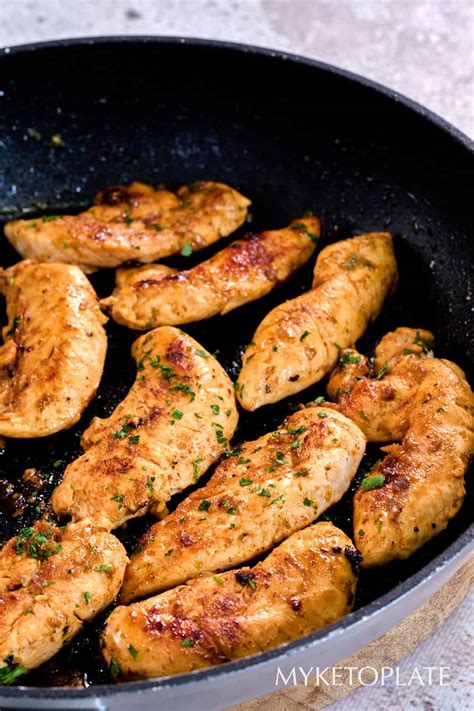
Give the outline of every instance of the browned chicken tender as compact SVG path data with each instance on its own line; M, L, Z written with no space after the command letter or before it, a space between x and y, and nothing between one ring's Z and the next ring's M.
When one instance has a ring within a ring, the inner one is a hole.
M113 676L120 679L149 678L188 672L258 653L299 638L335 621L351 611L355 592L358 555L349 538L331 523L319 523L293 535L253 568L246 568L217 575L209 575L129 607L118 607L109 617L103 635L103 654Z
M174 495L194 483L223 452L236 427L238 417L232 383L218 362L193 339L175 328L161 327L140 337L133 345L132 354L137 363L137 378L127 396L107 419L96 418L84 433L81 443L86 452L67 467L62 481L52 495L53 508L59 516L71 516L74 521L88 518L95 526L109 530L118 527L128 519L143 515L149 511L161 517L166 511L166 502Z
M102 375L107 345L107 339L103 325L106 320L100 309L94 290L87 279L78 267L64 264L39 264L28 261L23 261L5 270L0 270L0 288L7 301L8 324L3 328L4 343L0 348L0 435L15 438L43 437L70 427L76 423L95 394Z
M22 529L18 535L6 543L0 552L0 659L5 661L0 673L2 683L10 683L27 671L42 664L54 655L82 629L85 623L91 620L112 602L120 588L127 560L126 553L121 543L111 534L72 524L63 530L43 520L35 523L33 527Z
M270 292L276 285L286 280L312 256L320 234L320 223L317 217L306 217L293 221L288 228L263 232L252 236L248 239L236 241L209 259L189 270L180 272L162 265L157 265L117 270L117 286L111 297L102 300L101 305L109 310L114 320L123 325L136 329L146 329L162 325L178 325L206 319L218 314L224 314L242 305L259 298Z
M206 571L218 571L234 567L268 551L277 543L311 523L346 492L355 474L365 450L365 437L357 426L339 413L317 405L300 410L289 417L278 430L237 447L219 466L207 485L194 492L177 507L173 513L152 527L141 540L127 570L122 591L122 600L127 602L134 598L148 596L182 583Z
M250 345L246 350L238 382L238 399L245 410L253 410L299 392L317 382L333 368L337 360L339 348L352 345L365 331L378 314L385 298L394 286L397 276L397 268L390 233L370 233L328 245L319 255L315 266L312 290L278 306L269 313L258 327Z
M337 402L337 409L355 421L371 441L390 442L401 440L401 444L391 444L382 448L387 454L363 482L354 499L354 529L357 545L363 555L363 565L368 567L407 557L447 526L448 522L458 511L465 497L464 475L474 450L474 401L472 392L461 369L450 361L432 357L433 337L430 332L408 328L399 328L383 337L376 350L374 371L365 357L353 350L343 351L337 368L329 381L328 392Z
M98 195L94 206L79 215L69 216L49 216L32 220L18 220L9 222L5 227L5 235L17 251L24 257L45 261L73 263L89 272L101 267L116 267L130 260L146 263L178 253L185 245L194 250L201 249L230 234L245 221L250 200L231 188L218 182L204 181L182 187L175 193L138 182L106 189Z

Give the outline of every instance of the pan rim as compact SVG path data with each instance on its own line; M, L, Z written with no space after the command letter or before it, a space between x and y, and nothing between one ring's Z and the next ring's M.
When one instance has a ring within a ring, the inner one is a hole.
M0 699L31 698L46 700L81 700L99 696L110 697L139 692L158 691L163 688L178 689L190 683L217 681L221 677L244 672L249 667L259 667L271 661L287 659L293 652L314 649L329 639L353 629L363 621L383 612L389 615L391 609L404 598L440 575L449 564L462 559L470 547L474 548L474 523L449 546L414 574L383 595L331 625L288 644L248 657L222 665L175 676L116 684L93 685L87 688L22 686L4 687L0 690ZM446 133L474 157L474 141L456 127L433 111L395 90L366 77L334 65L281 50L276 50L266 47L234 42L192 37L153 35L112 35L108 36L88 36L22 44L0 49L0 62L7 57L22 54L31 54L44 49L60 49L91 45L124 45L136 43L177 46L184 44L191 46L226 50L239 54L249 54L311 67L361 85L402 105Z

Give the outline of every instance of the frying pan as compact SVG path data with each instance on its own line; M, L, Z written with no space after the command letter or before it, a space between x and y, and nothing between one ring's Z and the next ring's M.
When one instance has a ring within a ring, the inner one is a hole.
M472 207L473 147L468 139L438 117L402 96L347 72L296 56L234 44L175 38L128 37L70 40L6 49L0 57L0 161L1 179L0 212L2 219L81 210L103 186L139 180L173 186L198 179L212 179L230 183L252 199L252 222L239 232L280 227L310 208L322 216L324 227L323 244L365 231L387 229L393 231L401 276L397 291L359 345L368 353L382 334L399 325L429 328L436 333L436 354L453 359L472 376ZM178 677L112 685L99 657L97 639L103 616L55 659L23 679L24 686L0 689L1 708L129 709L134 703L142 709L222 708L274 690L278 666L287 677L294 665L325 667L353 653L401 620L451 577L472 550L472 482L468 480L468 495L461 511L444 532L406 561L362 573L354 612L334 625L295 642L254 657ZM41 440L8 441L0 457L0 536L3 541L34 520L41 499L48 500L67 463L80 453L79 437L93 415L107 416L132 384L135 370L128 351L136 334L109 322L109 351L100 392L76 428ZM261 300L219 318L184 328L216 354L233 378L238 373L240 352L264 314L274 305L310 287L312 262L287 284ZM278 425L294 404L324 393L324 381L291 401L243 414L235 440L253 439ZM370 447L351 492L328 515L350 534L351 497L356 485L377 455L378 447ZM46 484L37 496L20 480L24 468L41 468ZM135 521L118 534L130 549L151 519ZM105 271L90 277L100 296L111 293L114 273ZM169 261L174 266L192 265L223 245L202 253ZM2 237L2 266L16 262L18 257ZM78 680L87 687L60 687Z

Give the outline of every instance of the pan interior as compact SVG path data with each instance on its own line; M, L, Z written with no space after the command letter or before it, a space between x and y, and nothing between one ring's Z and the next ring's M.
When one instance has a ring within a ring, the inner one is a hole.
M389 230L393 233L401 278L396 291L358 346L370 354L381 335L400 325L432 329L436 336L435 354L452 359L465 369L472 383L472 317L470 297L471 214L468 190L472 182L472 155L460 142L425 117L366 85L321 67L259 53L193 43L115 40L47 47L1 57L0 166L0 215L3 221L17 217L76 212L89 205L94 194L105 186L137 180L173 187L202 178L227 182L252 199L251 221L236 234L281 227L308 209L322 216L324 229L321 246L364 231ZM66 465L81 453L79 437L93 416L107 416L126 393L136 374L129 348L137 334L108 322L109 350L100 392L75 428L41 440L8 441L0 454L0 541L5 540L35 520L41 499L47 502ZM265 298L224 316L183 328L218 357L233 379L237 377L243 346L250 341L257 324L273 306L308 289L314 260L296 276ZM26 685L99 684L109 681L98 651L98 634L104 615L51 661L23 680ZM365 605L415 573L453 542L470 524L474 488L469 484L465 504L447 530L406 561L361 574L355 608ZM254 439L277 426L295 405L326 393L324 381L288 401L241 416L234 442ZM351 536L351 497L363 474L379 456L378 447L370 445L353 488L327 515ZM152 520L146 516L117 532L129 551ZM46 483L38 494L20 480L25 467L40 468ZM114 284L114 272L104 271L90 277L100 297L110 294ZM186 268L211 255L227 242L190 257L165 260L169 265ZM2 266L13 264L19 257L2 237Z

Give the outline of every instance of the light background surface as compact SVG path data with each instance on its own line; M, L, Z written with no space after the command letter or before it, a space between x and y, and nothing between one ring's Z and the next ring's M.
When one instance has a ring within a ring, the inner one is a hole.
M470 136L474 137L474 1L467 0L5 0L0 0L0 47L48 39L94 35L139 34L181 35L243 42L285 50L326 61L370 77L395 89L432 109ZM402 709L409 711L460 711L474 709L474 682L472 671L474 640L473 591L437 631L400 663L400 678L407 678L415 666L450 666L451 685L444 687L366 687L355 692L351 697L327 707L332 711L362 711Z

